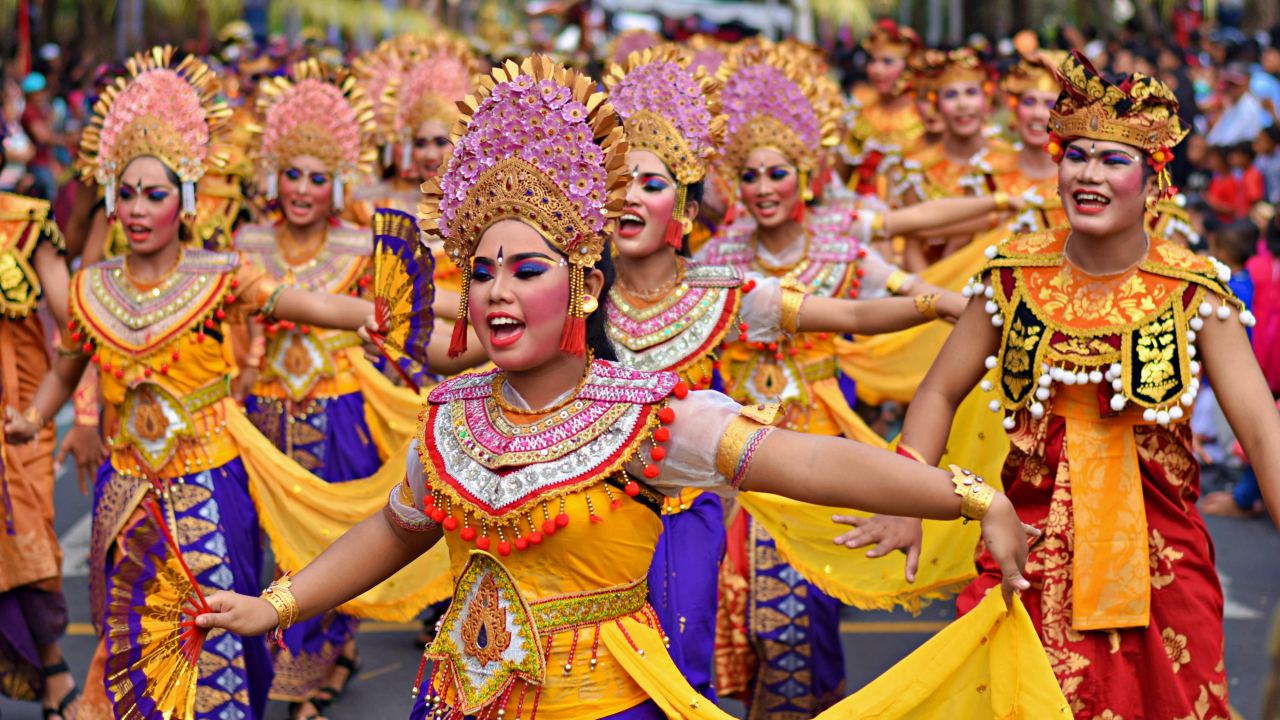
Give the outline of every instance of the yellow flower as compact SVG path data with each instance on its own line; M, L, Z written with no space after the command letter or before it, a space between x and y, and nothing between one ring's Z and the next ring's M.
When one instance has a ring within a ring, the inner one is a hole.
M1171 628L1166 628L1161 632L1166 652L1176 674L1182 666L1190 662L1192 656L1187 648L1187 637L1176 632Z

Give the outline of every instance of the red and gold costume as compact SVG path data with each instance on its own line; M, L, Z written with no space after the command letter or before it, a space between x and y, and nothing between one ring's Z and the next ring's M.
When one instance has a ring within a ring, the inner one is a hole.
M1032 548L1026 574L1033 587L1022 594L1076 717L1229 718L1223 651L1223 597L1214 568L1212 541L1195 504L1199 494L1199 469L1187 424L1200 382L1195 343L1205 322L1253 321L1226 285L1230 270L1156 236L1136 266L1111 275L1088 275L1065 258L1069 227L1057 231L1015 236L998 247L970 290L990 298L986 307L1000 335L993 409L1004 411L1011 444L1002 480L1022 520L1042 528L1045 537ZM1080 137L1131 144L1154 162L1186 134L1178 122L1174 97L1160 82L1136 73L1117 86L1104 81L1083 61L1072 57L1062 65L1067 83L1049 122L1057 143ZM998 575L988 554L981 556L981 576L961 598L962 611L972 606Z
M844 123L848 129L841 148L845 161L854 171L847 184L858 195L882 195L882 188L877 187L880 163L886 156L901 155L916 148L924 134L924 124L914 101L910 70L904 65L903 73L894 89L894 99L908 98L899 108L889 108L878 93L866 86L856 87ZM897 25L893 20L883 19L861 43L863 50L872 55L887 55L907 61L921 46L919 36L910 28Z

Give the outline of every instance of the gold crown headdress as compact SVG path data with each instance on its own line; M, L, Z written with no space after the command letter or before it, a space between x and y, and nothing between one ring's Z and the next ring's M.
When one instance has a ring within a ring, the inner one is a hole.
M795 164L799 172L802 197L810 199L809 179L816 172L827 149L838 144L840 138L839 121L843 108L838 89L827 78L813 75L807 58L797 57L784 46L763 47L736 52L720 69L718 76L723 85L720 95L721 108L726 117L726 138L721 157L722 177L735 179L751 151L759 147L775 148Z
M860 43L861 48L868 53L888 55L905 59L909 58L921 48L922 43L917 33L910 27L898 25L894 20L886 18L880 20Z
M986 85L990 79L989 70L973 48L963 47L949 51L927 49L913 56L910 63L913 76L918 88L927 92L932 102L936 100L936 94L942 87L951 84L973 82ZM984 87L984 91L990 91Z
M133 159L142 156L154 156L178 176L181 184L182 211L185 218L193 218L196 211L195 186L209 165L219 162L210 152L210 141L232 112L216 95L219 85L217 78L208 66L192 55L173 66L175 50L172 46L159 46L130 58L126 64L128 76L116 78L102 93L93 110L93 116L82 137L78 161L80 176L103 187L108 216L115 215L116 186L119 176Z
M629 175L626 166L627 145L616 112L592 79L538 54L518 64L510 60L479 80L475 92L460 105L461 114L453 131L455 150L446 172L423 185L424 198L419 205L419 226L425 239L443 237L445 251L462 271L462 292L449 352L453 357L465 350L471 258L485 230L500 220L515 219L527 224L567 257L571 280L569 313L561 340L561 350L581 355L585 352L584 276L602 255L606 241L624 207Z
M612 65L604 80L613 105L622 118L631 149L653 152L672 172L677 183L675 207L664 238L668 244L678 248L693 225L684 215L688 186L704 179L708 162L723 139L725 120L719 113L718 81L699 70L690 69L691 55L674 45L633 52L624 65Z
M372 108L354 76L344 71L327 68L314 58L293 64L287 76L273 77L262 83L257 102L261 125L253 129L261 134L259 162L267 180L269 198L276 197L278 173L295 158L305 155L319 159L333 175L333 202L335 209L342 209L346 185L354 183L371 171L377 155L372 143L376 125Z
M1062 91L1050 115L1049 125L1050 135L1049 151L1056 161L1061 159L1067 141L1079 138L1121 143L1140 149L1146 154L1148 163L1157 173L1162 194L1174 192L1165 166L1173 159L1173 149L1188 133L1178 117L1178 102L1172 91L1161 81L1139 73L1128 74L1117 83L1106 81L1083 55L1073 51L1061 64Z
M1065 51L1041 49L1036 33L1030 31L1022 31L1014 39L1014 44L1020 57L1019 61L1011 67L1001 80L1000 86L1003 92L1015 99L1028 91L1037 90L1058 94L1061 90L1061 83L1058 69L1067 55Z

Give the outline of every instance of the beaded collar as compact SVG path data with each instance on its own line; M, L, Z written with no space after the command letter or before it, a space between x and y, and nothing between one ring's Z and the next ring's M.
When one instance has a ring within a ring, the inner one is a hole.
M78 271L71 284L72 339L85 341L84 352L89 353L95 344L108 346L125 355L145 356L156 352L203 321L210 325L214 319L221 320L225 315L223 306L233 301L236 282L234 274L242 259L236 254L187 249L182 260L158 286L145 291L138 290L125 276L123 258L115 258Z
M987 311L1001 334L1000 355L986 358L987 367L1001 367L996 399L989 404L993 411L1027 409L1037 420L1045 415L1054 384L1099 386L1100 399L1116 414L1132 402L1141 408L1144 421L1164 425L1186 417L1199 387L1200 364L1195 359L1197 333L1214 310L1206 298L1216 294L1224 303L1215 313L1225 321L1234 307L1242 324L1253 325L1253 318L1226 285L1231 271L1214 259L1201 257L1159 238L1152 238L1147 255L1135 268L1110 276L1088 276L1064 261L1063 252L1069 229L1015 236L1003 244L986 249L989 260L982 273L964 289L965 296L985 295ZM1016 424L1012 414L1005 419L1006 429Z
M806 229L809 233L809 246L805 257L792 269L782 277L792 279L806 287L810 294L828 297L856 297L860 274L857 262L867 254L859 238L854 236L853 221L848 209L836 207L819 207L810 212L806 222ZM703 250L700 259L708 265L726 265L742 271L769 274L756 257L754 234L756 227L755 221L748 216L737 220Z
M678 372L700 360L717 347L731 328L741 303L742 276L736 269L725 266L705 266L688 263L684 281L667 297L650 307L641 309L630 304L616 286L611 289L606 306L608 322L607 331L621 362L628 366L650 371L667 370Z
M610 485L635 498L643 491L623 467L636 460L644 465L644 477L656 478L663 451L659 446L670 437L664 425L674 420L674 412L665 405L669 396L683 397L687 389L674 373L638 371L612 362L595 361L572 401L535 422L523 425L509 421L493 397L501 370L465 374L445 381L431 391L419 440L420 459L427 475L429 492L423 509L448 531L463 526L462 539L488 550L489 527L496 526L499 538L533 536L541 540L534 511L540 504L543 532L554 533L556 521L568 521L563 509L566 498L603 483L610 501L617 502ZM547 507L552 500L560 502L560 512L552 513ZM639 452L645 443L654 445L646 458ZM477 534L472 518L484 529Z
M294 265L287 262L276 242L277 227L256 225L244 228L238 235L236 241L237 248L250 255L257 264L264 268L270 278L281 283L287 283L304 289L338 294L350 291L363 273L372 249L372 238L369 230L342 226L328 228L325 241L315 256L303 263Z

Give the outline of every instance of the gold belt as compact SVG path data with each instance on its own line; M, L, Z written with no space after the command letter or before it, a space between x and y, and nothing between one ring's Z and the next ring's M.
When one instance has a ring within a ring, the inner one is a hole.
M357 334L352 332L343 332L338 334L322 338L320 342L322 348L327 351L332 352L350 347L359 346L362 342Z
M648 586L646 576L630 583L581 593L553 597L530 603L532 616L539 633L554 633L570 629L589 626L628 615L641 610L647 602Z
M182 396L179 401L185 410L189 413L195 413L214 404L230 395L230 376L224 376L219 380L215 381L203 387Z
M818 361L810 363L797 363L806 381L811 382L815 382L836 377L838 366L836 359L833 357L827 357Z

